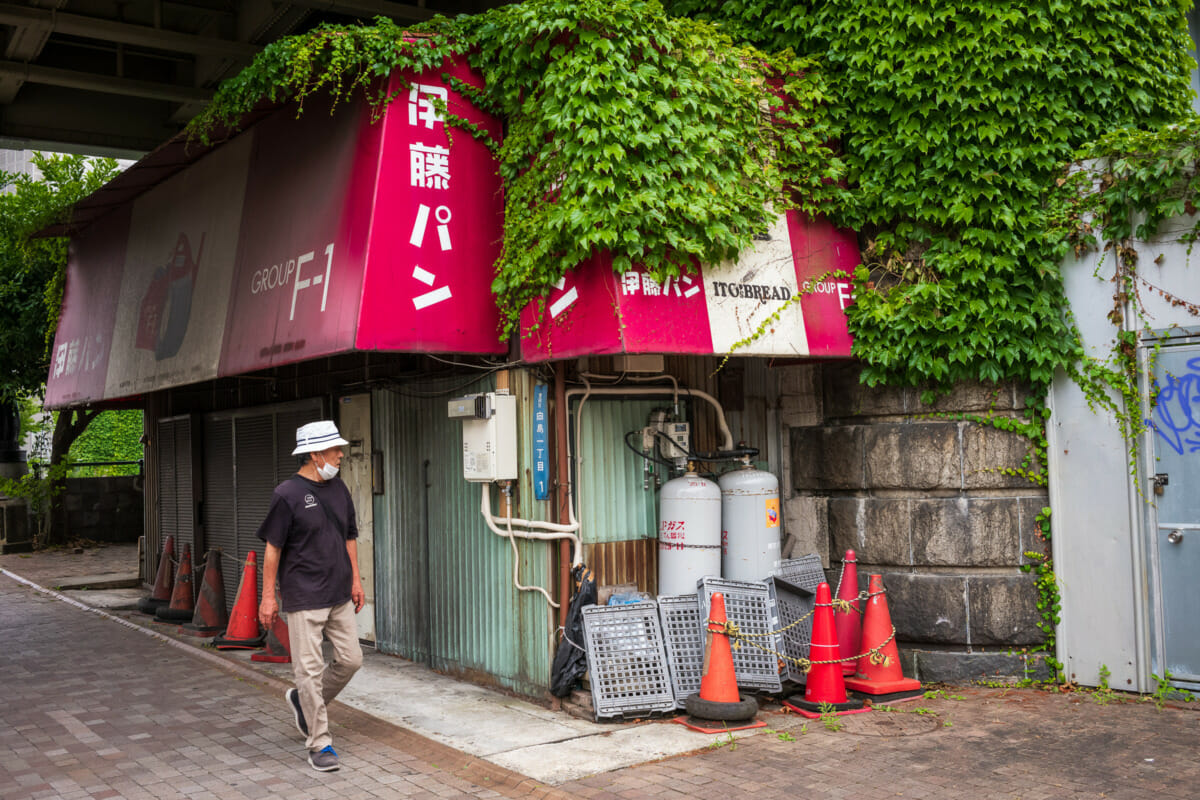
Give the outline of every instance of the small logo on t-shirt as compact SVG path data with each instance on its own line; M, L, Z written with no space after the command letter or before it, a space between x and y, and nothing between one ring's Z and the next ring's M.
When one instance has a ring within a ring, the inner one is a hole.
M317 502L315 498L312 494L306 494L304 498L305 504L305 508L312 508L317 506Z

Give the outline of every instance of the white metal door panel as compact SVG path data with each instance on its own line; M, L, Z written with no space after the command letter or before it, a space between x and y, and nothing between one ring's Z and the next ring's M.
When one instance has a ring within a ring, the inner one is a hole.
M1163 347L1153 359L1153 379L1157 397L1149 419L1155 471L1155 521L1151 551L1154 567L1158 665L1175 679L1192 683L1200 682L1200 566L1200 344Z
M369 393L341 397L338 404L339 430L351 446L346 447L340 474L350 491L355 508L358 530L358 561L366 602L364 607L357 617L360 639L375 642L375 597L372 474L371 453L371 399Z

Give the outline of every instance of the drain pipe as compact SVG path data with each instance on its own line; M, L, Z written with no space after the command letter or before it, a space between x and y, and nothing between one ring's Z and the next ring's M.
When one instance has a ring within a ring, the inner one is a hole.
M567 510L570 500L570 470L568 441L567 410L565 391L565 364L560 360L555 366L554 389L555 412L556 488L557 505L556 516L559 523L569 524L570 520ZM559 582L558 593L559 599L558 628L565 628L571 591L570 580L572 558L569 541L564 539L559 544ZM576 546L580 559L582 555L582 545L580 541Z

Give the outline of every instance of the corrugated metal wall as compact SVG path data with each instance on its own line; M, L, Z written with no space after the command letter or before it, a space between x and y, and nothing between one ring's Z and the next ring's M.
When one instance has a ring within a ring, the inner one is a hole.
M153 584L159 560L158 556L162 541L159 516L160 512L161 496L158 477L159 463L156 440L158 428L158 420L163 414L163 393L148 394L143 420L143 434L152 445L144 448L145 458L144 471L144 529L145 533L141 564L139 570L139 576L145 584Z
M489 531L479 511L481 487L462 478L462 423L447 417L447 401L453 396L491 389L492 379L484 379L465 386L451 382L410 384L395 390L376 390L373 394L373 446L383 454L385 494L375 497L377 644L380 650L431 664L433 668L538 697L548 687L552 628L547 604L540 594L518 591L513 585L513 556L509 542ZM550 588L552 544L545 542L519 542L521 582ZM522 446L521 475L527 475L529 444L528 404L523 395L524 379L516 379ZM528 479L521 481L520 492L530 491Z
M625 398L593 396L584 404L577 443L580 473L575 483L577 516L581 523L585 560L595 573L598 586L636 584L640 591L657 593L657 540L658 492L652 476L649 486L645 487L644 460L628 449L624 441L626 432L643 428L655 408L671 407L672 398ZM665 469L659 469L660 480L668 480ZM572 398L572 409L577 408L581 398ZM640 436L633 439L635 446L640 446ZM572 426L577 417L572 413Z
M657 492L654 484L644 488L643 471L644 460L629 449L624 442L625 433L645 427L653 409L671 406L671 398L621 398L592 396L584 404L579 434L576 438L581 473L577 478L576 508L585 544L646 539L657 537ZM572 409L577 408L581 398L572 398ZM634 437L634 445L640 445L640 437Z
M592 396L585 405L578 442L583 461L578 482L577 511L581 523L587 564L594 569L599 585L637 584L641 591L657 592L657 530L658 492L654 487L643 489L643 460L628 449L623 440L625 433L645 426L653 409L671 407L671 398ZM692 447L701 452L721 449L722 441L714 408L706 401L688 397L687 388L708 393L721 401L735 445L742 441L761 450L755 465L780 475L782 438L779 430L777 381L766 358L732 358L717 372L720 358L670 357L665 360L666 370L680 382L681 414L692 423ZM578 397L572 399L572 410L580 403ZM669 477L664 469L659 471L663 481ZM628 386L647 387L646 382Z
M198 477L196 466L196 456L201 443L194 434L194 419L188 415L157 419L154 442L157 488L157 515L159 536L164 543L167 537L173 537L175 558L180 558L185 545L195 549L197 488L194 483Z

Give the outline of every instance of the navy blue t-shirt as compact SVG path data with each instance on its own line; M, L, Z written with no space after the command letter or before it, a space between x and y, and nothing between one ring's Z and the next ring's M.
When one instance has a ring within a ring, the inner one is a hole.
M281 610L287 612L332 607L350 601L353 576L346 541L358 537L355 513L349 491L339 477L319 484L297 474L275 488L270 509L256 534L259 538L279 548L281 552L278 574Z

